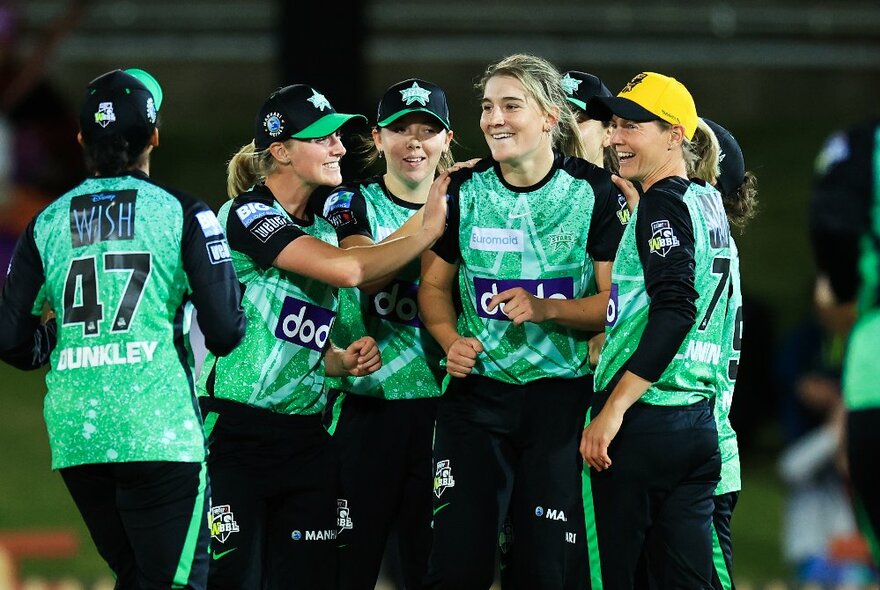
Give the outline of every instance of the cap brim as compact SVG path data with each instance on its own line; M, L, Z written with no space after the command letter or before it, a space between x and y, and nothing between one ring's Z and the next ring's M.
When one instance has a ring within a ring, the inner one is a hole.
M344 125L350 121L355 120L365 122L368 120L363 115L355 114L332 113L324 116L299 132L291 135L290 138L301 139L314 139L328 136L336 132Z
M403 109L376 123L378 127L386 127L398 119L408 114L416 112L423 112L432 116L444 126L448 130L452 129L449 123L437 114L425 108L414 108L410 109Z
M163 100L164 95L160 84L153 76L144 70L136 68L130 68L123 71L130 75L142 83L152 95L156 111L160 110Z
M571 97L566 97L567 100L571 103L576 106L581 110L586 112L587 107L585 102L575 98Z
M617 97L600 97L596 96L589 99L586 104L586 113L590 118L602 121L610 121L613 115L631 121L642 122L660 120L661 118L633 101L625 98Z

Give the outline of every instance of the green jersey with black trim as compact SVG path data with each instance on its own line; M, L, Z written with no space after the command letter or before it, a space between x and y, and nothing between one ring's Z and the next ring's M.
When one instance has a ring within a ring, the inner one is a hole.
M334 378L327 380L331 386L352 393L393 400L438 397L441 393L442 371L440 364L444 352L423 326L419 318L417 303L417 292L420 279L420 260L416 258L397 273L394 279L375 294L362 293L358 288L339 289L339 315L331 333L332 342L343 348L364 335L373 336L381 352L383 364L379 370L367 376ZM363 216L373 240L379 242L402 226L420 206L392 200L381 182L368 180L353 187L362 199L366 209ZM355 195L345 188L336 190L330 197L331 208ZM327 214L337 213L341 210L337 208ZM333 199L338 194L346 196Z
M218 219L229 235L232 259L239 280L244 287L242 302L247 318L247 332L244 340L230 355L218 359L210 354L206 357L198 384L199 396L210 395L282 414L321 414L326 404L323 354L330 342L329 335L337 310L336 288L320 281L279 269L270 263L282 246L276 247L268 257L269 262L260 261L238 249L237 240L247 239L258 248L295 226L296 234L305 233L333 245L337 244L334 230L325 220L316 217L311 224L292 218L265 188L257 188L268 195L251 198L246 195L225 203L218 212Z
M718 495L741 490L741 472L736 433L730 423L730 414L741 354L741 348L743 324L743 309L738 249L732 236L730 240L731 255L729 296L722 338L722 355L718 367L719 375L718 379L719 389L714 406L714 413L716 420L721 458L721 477L715 492Z
M582 160L557 155L552 169L542 181L531 187L514 187L503 180L497 163L487 158L473 168L455 172L450 187L450 207L456 208L458 227L450 223L446 233L455 232L456 246L460 256L458 282L463 307L457 326L459 334L476 338L485 349L478 357L473 373L509 383L522 384L548 377L575 378L589 374L587 334L552 322L512 324L501 306L490 310L489 302L494 295L518 286L539 298L574 299L596 294L593 260L607 261L612 259L625 222L618 215L620 195L607 172ZM434 248L446 259L453 258L448 242Z
M683 406L714 397L718 388L717 366L721 361L721 345L728 298L731 255L729 243L729 227L719 193L713 187L691 182L680 198L689 213L689 230L693 235L693 287L696 291L696 318L671 361L638 401L656 405ZM646 289L645 272L637 238L639 225L650 222L653 233L643 249L651 252L645 256L667 256L672 249L680 247L678 237L671 231L669 220L639 219L648 192L634 212L623 235L612 270L612 284L605 341L595 373L596 390L604 389L626 365L640 344L649 318L650 298Z
M139 172L113 177L90 178L53 202L33 221L33 242L45 269L45 280L34 302L32 313L39 317L44 303L57 314L58 342L51 354L51 371L47 373L44 410L54 469L86 464L146 461L198 462L205 458L205 441L184 346L181 324L185 300L191 294L196 264L204 275L227 281L228 299L219 282L202 283L202 294L213 284L218 302L228 304L225 315L242 320L235 306L238 295L225 238L214 214L203 203L160 186Z

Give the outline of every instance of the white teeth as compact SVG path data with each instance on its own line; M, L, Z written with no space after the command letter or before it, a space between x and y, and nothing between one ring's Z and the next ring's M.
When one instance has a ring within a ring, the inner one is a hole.
M507 138L512 136L512 134L510 133L501 133L497 134L492 134L492 138L497 140Z
M621 159L627 159L633 157L635 154L631 152L617 152L618 158Z
M325 167L333 169L338 169L339 167L339 163L338 161L336 162L331 162L324 165Z

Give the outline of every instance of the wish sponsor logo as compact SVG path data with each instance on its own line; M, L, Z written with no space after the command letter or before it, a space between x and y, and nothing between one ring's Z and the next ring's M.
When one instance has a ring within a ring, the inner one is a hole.
M248 229L257 239L264 243L273 235L283 228L293 224L280 215L269 215L257 220L251 227L250 225Z
M487 251L506 252L520 252L524 251L524 235L523 230L492 228L473 227L469 245L471 249Z
M618 298L619 292L619 285L616 283L612 283L609 296L606 312L606 326L612 326L615 324L619 314L619 307L618 309L619 302Z
M245 227L249 227L251 223L260 218L270 215L278 215L278 212L273 208L260 202L248 202L234 209L236 214Z
M572 299L574 295L574 283L571 277L536 279L519 279L503 280L474 277L474 281L476 300L476 309L479 316L490 319L510 321L504 310L504 303L490 310L489 303L493 297L499 293L512 288L519 287L540 299Z
M105 241L126 240L134 239L135 232L136 190L125 190L117 192L83 195L72 197L70 204L70 228L73 248Z
M394 281L373 296L368 310L370 314L385 320L412 326L421 326L418 314L417 299L418 285L402 281Z
M335 313L327 309L290 297L286 297L282 307L280 318L275 331L275 337L317 351L323 351L327 343L331 326L335 317Z

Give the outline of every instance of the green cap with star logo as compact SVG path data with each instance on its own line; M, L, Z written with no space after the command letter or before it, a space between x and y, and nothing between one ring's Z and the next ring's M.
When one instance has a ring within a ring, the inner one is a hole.
M425 112L435 117L447 130L451 129L448 106L445 92L437 85L422 79L412 78L394 84L386 91L378 104L377 127L385 127L406 114L417 112Z
M364 115L338 113L323 94L308 85L295 84L278 89L269 96L262 106L255 121L254 139L257 149L265 149L275 142L283 142L290 138L301 139L314 139L328 136L334 133L347 123L353 120L368 121Z

